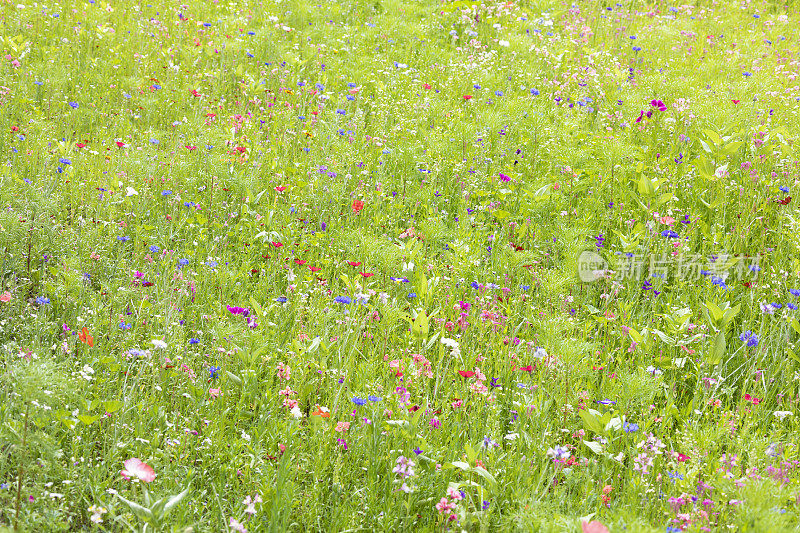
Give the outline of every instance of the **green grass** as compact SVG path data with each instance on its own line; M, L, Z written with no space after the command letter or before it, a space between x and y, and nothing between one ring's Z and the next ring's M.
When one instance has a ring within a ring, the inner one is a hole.
M0 252L0 528L49 531L376 531L577 531L593 520L612 531L797 531L800 502L797 450L798 355L800 274L797 203L798 53L796 6L707 3L579 2L571 7L541 2L295 2L131 3L4 4L0 46ZM589 283L578 277L582 252L591 251L611 272ZM133 457L152 467L124 478ZM626 260L640 263L641 276L624 276Z

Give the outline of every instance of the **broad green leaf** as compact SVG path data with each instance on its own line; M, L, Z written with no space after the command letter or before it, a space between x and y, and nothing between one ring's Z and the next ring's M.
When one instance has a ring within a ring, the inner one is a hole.
M582 440L583 444L587 446L590 450L594 452L595 454L600 455L602 454L602 447L600 443L595 441L590 441Z
M601 434L603 431L603 426L598 418L587 410L579 410L579 415L583 422L586 429L596 434Z
M105 411L109 413L113 413L119 410L124 405L123 402L116 400L109 401L103 402L103 406Z

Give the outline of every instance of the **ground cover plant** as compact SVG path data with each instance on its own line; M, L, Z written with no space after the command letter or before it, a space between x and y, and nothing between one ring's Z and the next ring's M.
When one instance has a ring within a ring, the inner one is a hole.
M170 3L158 1L16 2L3 3L0 36L0 251L0 528L47 531L796 531L800 501L797 408L800 322L797 125L800 96L797 5L774 2L619 2L318 0Z

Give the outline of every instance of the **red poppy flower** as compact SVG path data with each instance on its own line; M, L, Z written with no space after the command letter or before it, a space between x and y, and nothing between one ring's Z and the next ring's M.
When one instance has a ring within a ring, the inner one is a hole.
M741 101L739 100L733 100L731 101L735 104L737 104Z
M277 248L283 246L283 243L279 242L271 242L272 245Z
M313 266L309 267L309 269L313 272L317 272L321 270L321 267Z
M277 192L283 192L288 187L283 186L274 187Z
M468 100L472 99L472 96L470 95L465 95L463 96L464 100Z
M76 147L80 149L81 148L87 147L86 146L86 144L82 143L76 143Z
M116 141L116 145L121 148L126 146L126 144L125 143L120 141Z
M374 276L374 273L361 272L359 273L362 277L367 278Z
M236 151L241 154L246 152L246 147L239 146L235 148Z
M791 196L787 196L786 198L782 200L778 200L778 204L779 203L782 205L788 205L790 202L792 198Z
M467 378L469 378L475 376L475 372L471 371L460 371L458 372L462 377Z
M365 204L363 201L359 200L354 200L351 206L351 208L354 213L358 213L359 212L364 208Z
M303 265L308 261L305 260L296 259L293 261L297 264L302 266Z
M361 265L363 263L359 262L355 262L350 261L346 262L351 266L353 267L357 267Z
M528 366L522 367L518 370L529 372L532 372L533 370L533 369L532 365L528 365Z
M83 343L88 345L90 347L94 347L94 338L89 334L89 330L84 326L78 336L79 340Z

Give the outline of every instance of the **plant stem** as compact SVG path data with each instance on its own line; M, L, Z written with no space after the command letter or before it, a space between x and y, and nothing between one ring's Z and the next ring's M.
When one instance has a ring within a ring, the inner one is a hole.
M29 418L29 408L30 404L27 404L25 414L25 422L21 444L23 457L21 457L18 471L17 490L15 509L14 530L18 532L18 525L21 501L22 479L24 471L24 458Z

